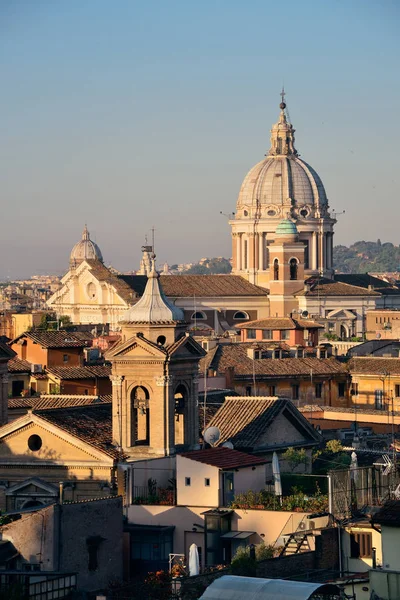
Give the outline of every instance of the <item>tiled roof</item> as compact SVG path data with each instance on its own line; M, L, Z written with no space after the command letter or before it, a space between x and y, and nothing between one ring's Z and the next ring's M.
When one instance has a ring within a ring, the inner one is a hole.
M204 400L205 396L204 392L199 392L198 400L199 408L199 431L201 432L208 424L225 401L225 398L229 396L239 396L235 391L228 389L215 389L213 390L207 390L205 408L204 405ZM204 409L206 414L204 419Z
M101 404L82 407L41 410L34 411L34 414L43 419L89 444L95 448L113 457L118 456L118 450L111 445L112 437L112 411L111 404Z
M224 403L208 425L218 427L220 431L219 445L229 440L236 447L250 449L256 448L259 438L264 437L267 429L278 415L284 412L288 414L292 423L297 422L298 428L302 430L309 443L316 443L320 441L318 435L306 419L296 408L290 400L273 397L227 397ZM268 446L264 439L263 446Z
M306 289L296 293L295 296L315 296L319 297L328 296L380 296L380 293L363 287L352 285L338 281L334 281L324 278L307 279L306 284L310 284L310 289L306 291Z
M108 378L111 374L111 367L107 365L93 365L95 366L69 367L47 367L47 372L52 375L60 379L65 380L85 379L102 378Z
M400 527L400 500L391 500L386 503L373 517L373 522L383 525L390 526Z
M248 357L247 352L249 345L248 343L233 343L231 344L220 344L213 352L212 360L207 363L207 356L200 363L200 369L204 368L204 365L218 372L223 373L228 369L234 367L235 378L246 377L256 375L258 379L268 378L269 379L285 378L295 376L305 376L309 377L312 370L314 376L320 375L347 374L347 368L335 358L320 359L312 357L308 358L287 358L279 359L265 358L254 360ZM270 344L267 342L257 342L257 346L261 351L270 349Z
M287 317L278 318L272 317L262 319L243 323L236 326L237 329L260 329L283 330L307 329L318 328L323 328L323 325L313 321L304 319L298 320Z
M341 407L313 405L304 405L299 408L300 412L305 413L319 412L326 413L342 413L352 415L354 421L354 417L355 409L352 407ZM357 405L357 415L377 415L382 416L382 410L371 408L373 407L359 408L363 405ZM393 415L400 415L400 411L394 411Z
M16 357L12 359L11 359L8 364L8 371L11 373L30 373L31 371L31 363L25 360Z
M1 342L0 343L0 360L1 362L8 361L15 356L15 352L7 345Z
M94 404L98 404L111 403L112 399L111 395L98 396L86 395L42 395L40 396L36 396L16 398L10 398L8 401L8 405L9 409L17 409L22 408L38 410L45 409L54 409L66 407L82 406Z
M57 331L53 331L32 330L32 331L23 333L11 343L15 343L26 337L44 348L60 348L75 347L79 348L84 347L88 344L78 337L74 333L62 330Z
M227 448L221 447L212 448L182 453L181 456L202 463L217 467L223 470L227 469L248 467L267 463L265 459Z
M378 291L383 294L400 294L400 290L399 286L388 282L381 279L373 276L367 273L363 274L335 274L335 279L336 281L360 287L367 288L371 285L373 290Z
M160 279L162 287L166 296L171 298L180 297L210 297L215 296L220 297L243 296L265 296L269 293L266 289L253 285L240 276L230 275L161 275ZM127 275L119 275L118 278L130 287L137 295L142 296L147 282L147 277L143 275L125 276Z
M368 357L353 357L349 362L349 366L350 372L356 374L377 375L381 376L384 372L391 375L400 375L400 358Z

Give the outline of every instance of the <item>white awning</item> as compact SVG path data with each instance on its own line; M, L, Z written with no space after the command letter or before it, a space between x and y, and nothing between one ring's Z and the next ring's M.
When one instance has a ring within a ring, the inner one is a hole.
M322 599L325 592L327 598L332 598L332 594L337 594L339 600L339 590L338 586L330 584L313 583L275 579L267 579L232 576L222 576L212 583L201 597L200 600L303 600L309 600L312 596L314 592L318 592Z

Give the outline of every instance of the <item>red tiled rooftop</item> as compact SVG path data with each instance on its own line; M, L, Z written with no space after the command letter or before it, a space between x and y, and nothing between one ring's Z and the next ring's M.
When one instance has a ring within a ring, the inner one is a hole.
M257 457L239 451L224 447L215 447L217 448L212 448L182 453L180 456L202 463L217 467L223 470L227 469L249 467L264 464L268 461L265 458Z

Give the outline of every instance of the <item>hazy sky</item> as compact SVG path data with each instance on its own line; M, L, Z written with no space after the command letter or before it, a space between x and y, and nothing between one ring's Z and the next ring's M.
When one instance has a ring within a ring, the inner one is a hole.
M187 262L206 256L230 255L230 230L223 213L234 211L240 184L250 167L261 159L269 147L269 129L278 117L279 92L284 81L291 119L296 129L296 145L303 159L310 163L323 179L332 208L346 211L336 226L336 244L365 239L399 242L399 123L400 119L399 46L400 5L397 0L239 0L146 0L0 0L0 165L1 199L0 278L65 272L71 248L79 239L85 222L102 251L106 262L122 270L137 268L145 234L155 225L157 254L160 261Z

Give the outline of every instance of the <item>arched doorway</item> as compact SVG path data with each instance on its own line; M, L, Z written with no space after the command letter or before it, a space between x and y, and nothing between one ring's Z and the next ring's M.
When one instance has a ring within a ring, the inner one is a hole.
M187 388L183 384L179 384L176 389L174 396L175 400L174 421L174 425L175 445L183 445L185 442L185 425L187 402L188 393L187 392Z
M347 326L343 324L341 324L340 329L340 337L342 341L344 341L348 339L349 335L349 331Z
M142 386L135 386L131 393L131 446L142 445L150 445L150 415L149 402L150 396L148 390Z

